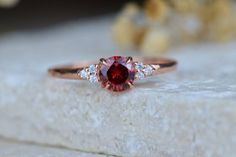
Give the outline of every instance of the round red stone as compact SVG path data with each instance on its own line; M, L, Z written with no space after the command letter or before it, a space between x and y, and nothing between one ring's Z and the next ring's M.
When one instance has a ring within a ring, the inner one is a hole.
M125 82L128 78L129 73L127 68L121 64L117 63L113 63L113 64L109 69L107 72L107 76L109 81L112 83L117 84L121 84Z
M101 81L102 87L106 88L112 91L122 91L130 88L130 85L132 85L135 77L135 66L133 62L131 61L127 62L128 57L114 56L105 60L105 62L99 64L99 73L98 71L99 77L99 81Z

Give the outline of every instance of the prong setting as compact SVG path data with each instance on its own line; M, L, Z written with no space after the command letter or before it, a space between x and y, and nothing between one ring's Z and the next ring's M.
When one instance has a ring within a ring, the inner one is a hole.
M133 88L133 84L130 82L128 82L129 87L132 88Z
M100 63L101 63L105 65L107 65L106 59L102 58L100 59Z
M127 64L133 62L133 58L130 56L128 57L127 58L126 62Z
M100 60L99 68L98 69L98 73L99 81L101 82L102 86L103 87L109 90L116 92L123 91L130 88L135 78L135 65L133 61L132 57L114 56L113 57L107 58L106 61L107 64L103 64L104 60Z

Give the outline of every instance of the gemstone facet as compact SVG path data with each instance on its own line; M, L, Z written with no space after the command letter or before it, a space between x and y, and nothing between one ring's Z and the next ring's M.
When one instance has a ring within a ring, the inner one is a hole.
M102 87L106 88L112 91L122 91L130 88L135 78L135 74L136 70L135 71L135 66L134 62L127 57L115 56L114 56L107 59L103 59L103 60L98 66L98 73L99 81L101 81Z

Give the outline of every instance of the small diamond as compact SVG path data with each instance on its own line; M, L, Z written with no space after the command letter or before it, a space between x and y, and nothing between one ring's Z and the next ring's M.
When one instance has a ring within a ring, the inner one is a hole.
M97 68L95 67L97 66L93 64L89 66L89 73L92 74L96 74Z
M88 74L86 70L84 69L82 70L81 70L79 74L80 74L80 75L83 79L87 79L88 78Z
M138 70L143 70L144 66L143 67L143 63L136 63L135 69L136 68Z
M144 68L143 72L144 70L145 75L147 75L147 76L152 74L153 70L153 68L149 65L148 65Z
M92 83L94 83L98 82L97 76L95 75L90 75L89 81Z
M145 76L143 72L139 71L137 71L135 75L136 78L139 79L143 79Z

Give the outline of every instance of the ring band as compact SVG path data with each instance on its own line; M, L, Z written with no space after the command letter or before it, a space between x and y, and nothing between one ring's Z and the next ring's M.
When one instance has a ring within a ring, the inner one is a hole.
M76 64L57 66L49 69L48 72L51 76L60 78L69 79L84 80L88 80L93 83L97 82L101 82L103 88L106 88L112 91L122 91L128 89L133 85L133 81L139 79L143 79L143 78L171 71L175 69L177 64L175 60L160 58L137 58L117 56L115 56L105 59L101 58L98 63L94 62L83 62Z

